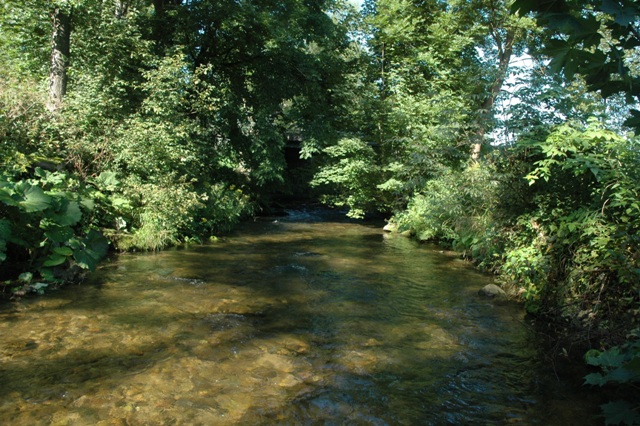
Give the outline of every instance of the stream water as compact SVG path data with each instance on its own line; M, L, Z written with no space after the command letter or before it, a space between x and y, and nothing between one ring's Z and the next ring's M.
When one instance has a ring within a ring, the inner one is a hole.
M37 298L27 299L0 307L0 424L5 425L458 425L594 425L597 408L572 381L557 377L550 363L542 358L534 334L524 320L521 307L480 298L476 291L491 281L454 255L381 231L381 224L347 222L314 213L297 212L289 217L252 222L217 243L155 253L122 255L110 261L80 286L69 286Z

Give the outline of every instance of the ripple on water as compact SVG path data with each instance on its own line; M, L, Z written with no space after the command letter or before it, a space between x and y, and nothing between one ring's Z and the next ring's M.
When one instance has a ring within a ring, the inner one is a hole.
M380 228L360 223L319 222L312 212L302 212L280 220L246 224L246 230L214 245L150 254L134 254L120 257L95 274L88 285L69 287L39 299L21 301L0 311L0 424L22 425L47 424L62 425L117 424L268 425L342 425L537 424L565 426L571 418L586 426L593 410L566 384L556 392L553 371L541 367L531 334L523 323L520 310L478 299L476 293L490 278L471 271L464 262L409 240L382 235Z

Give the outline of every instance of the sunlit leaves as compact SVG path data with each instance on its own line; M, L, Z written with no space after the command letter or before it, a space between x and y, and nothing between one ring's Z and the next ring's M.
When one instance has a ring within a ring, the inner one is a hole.
M324 151L329 158L326 165L315 175L311 183L312 186L326 186L327 193L324 198L326 203L339 207L345 207L349 209L347 215L356 218L362 218L375 199L376 187L380 178L380 168L376 165L375 152L367 143L359 139L353 138L343 138L336 145L328 147Z
M16 185L15 190L16 194L19 198L18 204L28 213L40 211L47 209L52 204L52 198L48 195L38 186L30 184L27 182L21 182Z
M18 265L25 260L20 257L22 251L30 253L30 273L38 273L43 280L59 280L57 268L75 266L87 269L94 269L98 260L105 255L108 244L100 232L90 228L91 222L91 214L93 204L87 201L92 190L82 186L71 176L65 173L50 172L37 168L34 173L34 178L12 181L3 176L0 180L0 207L6 217L0 221L0 262L9 260ZM12 244L14 249L11 253L7 253L7 244ZM92 261L85 260L87 252Z
M617 93L624 93L629 103L640 101L640 84L637 67L632 66L632 62L636 59L640 42L638 27L640 7L636 1L628 0L613 0L578 2L566 2L558 0L551 0L540 2L528 0L517 0L512 7L512 11L520 13L535 12L539 22L545 26L550 37L546 47L546 52L552 59L551 65L556 72L562 72L570 79L577 75L583 76L592 90L598 90L605 99ZM638 129L638 122L632 119L625 124Z

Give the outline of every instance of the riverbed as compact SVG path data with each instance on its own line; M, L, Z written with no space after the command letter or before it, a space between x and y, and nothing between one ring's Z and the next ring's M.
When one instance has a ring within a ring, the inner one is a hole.
M293 210L287 217L259 219L242 225L236 232L215 242L152 253L120 255L106 262L83 283L0 307L0 425L375 425L596 425L598 410L580 384L559 374L541 352L537 338L520 305L481 298L477 290L493 281L454 254L382 230L382 223L345 221L337 215Z

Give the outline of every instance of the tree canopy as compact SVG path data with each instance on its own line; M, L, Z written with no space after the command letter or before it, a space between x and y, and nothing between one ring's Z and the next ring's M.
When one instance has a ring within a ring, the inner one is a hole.
M0 281L10 298L70 280L95 267L108 250L153 250L184 242L205 242L232 228L238 221L269 209L289 196L322 201L356 218L378 213L414 237L451 246L485 270L493 272L530 313L599 351L623 342L638 325L640 268L639 147L636 131L640 128L639 5L633 0L367 0L359 12L348 0L5 0L0 3ZM513 66L526 58L528 67Z

